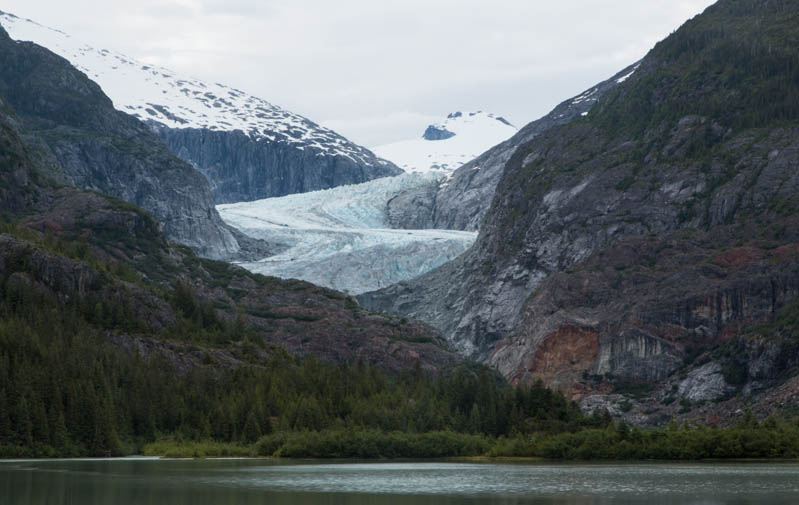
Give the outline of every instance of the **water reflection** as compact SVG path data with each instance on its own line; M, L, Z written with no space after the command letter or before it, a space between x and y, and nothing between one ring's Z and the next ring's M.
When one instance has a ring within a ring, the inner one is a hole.
M0 461L0 503L6 505L49 505L164 504L209 505L213 504L328 505L344 504L363 505L503 504L564 505L794 505L799 503L799 465L687 464L605 465L408 463L327 464L257 460L160 461L155 460Z

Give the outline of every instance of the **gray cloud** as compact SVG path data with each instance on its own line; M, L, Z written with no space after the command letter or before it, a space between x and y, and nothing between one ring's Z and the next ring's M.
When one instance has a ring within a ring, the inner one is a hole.
M335 128L358 142L371 145L420 135L426 122L458 109L481 109L501 114L520 126L546 112L554 105L642 57L653 44L713 2L708 0L566 0L551 2L528 0L380 0L266 0L140 0L135 2L28 0L5 0L3 9L63 30L92 45L116 49L131 56L212 81L225 82Z

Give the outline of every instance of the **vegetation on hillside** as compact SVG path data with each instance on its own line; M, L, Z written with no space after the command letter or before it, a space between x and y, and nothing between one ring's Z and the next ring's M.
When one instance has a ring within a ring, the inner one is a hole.
M663 124L672 125L682 117L693 114L711 118L723 126L738 131L749 128L772 127L781 123L795 125L799 115L799 37L796 27L799 22L799 10L793 0L727 0L711 6L704 14L689 21L672 36L657 44L644 61L640 74L626 86L620 87L602 101L596 114L592 113L592 121L602 127L606 133L624 132L636 137L659 130ZM709 146L715 142L709 124L705 140Z
M109 333L137 329L131 307L122 298L106 300L93 306L60 301L19 275L10 274L0 280L0 453L9 456L117 455L138 452L143 445L163 436L183 440L253 443L268 433L328 430L378 430L388 432L424 433L447 430L492 437L517 433L572 430L587 422L572 403L541 386L510 388L486 369L463 367L436 378L417 370L395 377L364 363L335 365L308 358L300 360L272 348L266 361L258 359L257 346L245 337L227 340L220 337L234 335L232 324L225 323L192 306L184 324L204 328L207 334L253 355L252 363L227 368L215 365L212 349L194 345L186 347L186 351L204 355L202 365L182 371L156 354L148 356L110 344ZM191 298L175 289L175 304L186 305Z

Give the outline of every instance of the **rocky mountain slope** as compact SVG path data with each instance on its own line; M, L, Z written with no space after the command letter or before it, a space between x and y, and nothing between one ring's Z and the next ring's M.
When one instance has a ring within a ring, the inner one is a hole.
M370 291L418 276L456 257L470 247L476 238L476 233L459 231L424 229L392 229L393 216L387 212L387 202L391 202L397 194L419 187L427 187L438 182L438 175L426 173L410 173L359 184L277 198L217 206L223 219L246 235L273 243L287 244L286 249L279 254L240 264L251 271L286 278L295 278L354 294Z
M770 323L797 297L796 258L799 167L799 57L794 49L799 38L799 5L787 0L721 0L656 46L632 73L597 100L590 113L567 124L553 127L520 144L508 159L474 248L456 260L413 281L359 297L365 305L428 321L441 329L460 352L489 361L515 380L542 379L582 397L610 393L617 384L634 384L650 401L659 394L664 408L692 409L696 403L774 387L797 370L788 351L795 353L795 330L770 330L771 345L759 344L757 324ZM777 348L788 361L765 358ZM644 417L657 415L651 406L638 412Z
M218 258L235 257L240 251L240 246L232 230L222 222L215 210L207 182L196 170L170 153L161 140L140 121L114 109L110 100L96 84L62 58L46 49L29 42L15 42L0 26L0 93L15 111L34 147L36 155L58 181L111 195L141 206L154 214L163 224L165 233L172 239L190 246L204 256Z
M370 151L303 117L284 110L266 101L227 86L178 75L168 69L144 64L119 53L86 45L67 34L0 11L0 22L15 40L33 41L65 58L99 84L118 109L149 123L175 154L200 170L210 181L214 199L218 203L245 201L328 188L344 184L353 184L403 172L391 163L378 158Z
M516 133L517 129L503 118L482 111L466 112L459 112L450 113L445 120L428 126L421 138L392 143L373 148L378 155L395 163L407 172L416 172L439 171L447 174L475 158L486 150Z
M505 164L518 147L553 127L571 122L586 116L599 99L609 91L630 78L638 67L637 62L609 79L560 104L547 115L528 124L508 138L513 131L508 125L503 128L491 125L497 134L493 135L481 132L485 127L469 131L474 140L469 141L471 145L480 149L459 147L455 152L469 152L468 156L455 155L448 168L454 171L438 184L427 187L410 188L396 197L389 205L390 210L397 215L395 226L399 228L430 228L477 231L491 203L497 185L502 175ZM405 142L375 149L382 155L405 167L401 161ZM435 136L440 131L448 131L448 123L439 126L431 125L431 134ZM425 153L424 149L417 148L408 151ZM481 139L491 138L495 142L487 143ZM502 118L493 118L496 123ZM395 155L391 149L399 151ZM435 155L429 159L439 159Z

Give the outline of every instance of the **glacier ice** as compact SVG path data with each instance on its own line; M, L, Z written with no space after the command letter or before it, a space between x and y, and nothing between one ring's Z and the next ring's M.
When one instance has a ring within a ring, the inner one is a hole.
M224 220L247 235L287 244L288 248L280 254L240 265L254 272L285 278L295 278L355 294L373 290L421 275L454 258L469 248L476 239L477 233L447 230L419 230L391 229L387 226L385 209L388 201L402 191L437 182L438 175L431 173L410 173L359 184L277 198L216 206Z

